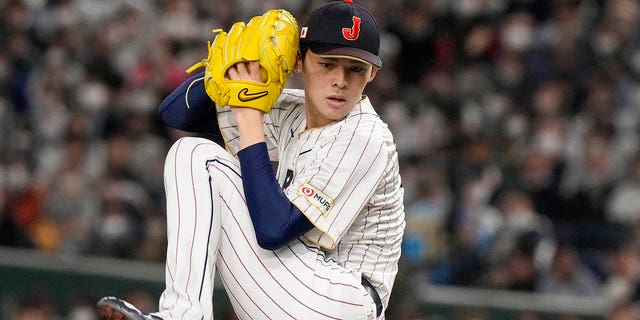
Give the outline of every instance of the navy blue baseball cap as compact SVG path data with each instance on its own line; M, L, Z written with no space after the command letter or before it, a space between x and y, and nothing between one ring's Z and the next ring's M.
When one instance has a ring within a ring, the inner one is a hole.
M306 23L301 26L300 33L300 45L309 49L314 53L325 56L350 58L369 63L379 68L383 66L379 55L380 37L378 26L376 21L372 14L362 6L355 4L350 0L341 0L327 3L313 10L308 17Z

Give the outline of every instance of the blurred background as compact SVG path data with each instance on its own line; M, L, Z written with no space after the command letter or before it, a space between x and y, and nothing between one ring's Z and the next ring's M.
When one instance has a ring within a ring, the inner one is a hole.
M382 30L383 68L366 92L395 135L406 194L405 204L407 225L402 260L386 319L535 320L637 319L640 288L640 4L634 0L397 0L357 1L373 11ZM302 21L318 1L274 0L0 0L0 277L0 318L14 320L68 319L93 320L95 301L106 294L123 296L148 311L156 310L164 279L165 222L162 165L171 142L189 134L168 128L158 119L157 104L189 75L184 70L206 56L206 41L212 39L211 29L224 28L273 8L286 8ZM234 319L221 287L214 294L218 319ZM290 86L300 86L300 79L294 74Z

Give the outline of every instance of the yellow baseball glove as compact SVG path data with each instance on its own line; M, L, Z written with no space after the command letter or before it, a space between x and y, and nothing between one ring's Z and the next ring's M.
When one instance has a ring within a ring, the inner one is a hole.
M212 43L208 42L208 57L188 69L188 73L200 67L205 66L205 89L209 97L219 106L248 107L268 112L283 90L295 64L298 47L298 26L294 17L285 9L269 10L261 16L253 17L246 25L242 22L236 22L230 29L228 33L218 29L213 31L218 33ZM259 61L261 76L264 82L231 80L226 77L227 70L237 62Z

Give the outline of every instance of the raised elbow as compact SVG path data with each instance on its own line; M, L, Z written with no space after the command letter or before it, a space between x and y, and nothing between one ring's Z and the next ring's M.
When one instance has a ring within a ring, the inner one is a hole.
M256 234L257 240L258 245L262 248L266 250L276 250L283 246L283 245L287 243L286 239L283 238L281 234L270 232L260 232L262 233Z

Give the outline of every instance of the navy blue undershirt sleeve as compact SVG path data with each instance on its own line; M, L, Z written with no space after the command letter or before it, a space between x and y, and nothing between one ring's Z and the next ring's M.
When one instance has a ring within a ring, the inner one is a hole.
M207 133L215 133L219 132L215 104L206 93L203 80L195 80L204 77L204 71L189 78L173 91L160 103L159 110L161 117L166 124L171 127L188 132ZM185 97L188 91L188 96L189 108L187 108Z
M258 243L263 249L275 250L312 229L314 226L299 209L292 204L284 193L274 177L274 172L269 159L266 143L261 142L242 149L238 152L241 168L243 186L250 215L256 234Z

